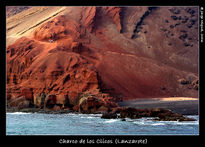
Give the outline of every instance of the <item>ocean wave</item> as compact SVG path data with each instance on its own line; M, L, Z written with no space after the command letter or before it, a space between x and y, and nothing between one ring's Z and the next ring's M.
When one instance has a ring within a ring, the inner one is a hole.
M175 121L168 121L170 122L166 121L167 124L178 125L199 125L199 122L197 121L187 121L189 122L185 121L183 122Z
M137 120L132 122L135 124L140 125L151 125L153 124L149 121L145 120Z

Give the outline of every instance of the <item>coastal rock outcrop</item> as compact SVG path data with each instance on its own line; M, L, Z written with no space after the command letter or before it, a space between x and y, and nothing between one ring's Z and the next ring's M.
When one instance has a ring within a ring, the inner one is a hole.
M40 93L42 94L37 94L34 98L34 104L36 107L43 108L44 106L45 99L46 97L45 93Z
M155 120L162 121L195 121L195 119L191 118L185 117L181 114L179 113L175 113L168 109L156 108L142 109L138 109L130 107L122 107L124 108L119 108L118 111L120 115L118 117L117 113L114 112L104 113L101 118L108 119L118 118L122 118L124 120L125 118L138 119L144 117L155 117L154 121Z
M44 105L44 109L48 108L49 109L53 108L55 106L56 102L56 95L47 95L45 99Z
M84 93L80 95L78 99L78 104L74 106L73 107L72 109L77 112L86 113L100 113L107 112L111 109L117 107L115 106L119 106L112 100L109 100L109 101L104 98L100 97L99 94L97 95L90 93Z
M33 102L27 99L23 96L13 99L7 100L7 108L12 108L18 110L25 108L33 108L34 106L34 104L32 103Z
M103 113L101 117L101 118L106 119L116 119L117 118L117 114L115 113Z

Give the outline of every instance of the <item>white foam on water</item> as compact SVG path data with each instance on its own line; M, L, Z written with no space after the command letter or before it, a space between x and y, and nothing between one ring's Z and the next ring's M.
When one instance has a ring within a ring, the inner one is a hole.
M7 112L6 114L19 115L27 114L31 114L32 113L20 112Z
M145 125L147 124L143 121L139 122L141 121L137 122L133 122L136 124Z
M176 122L172 121L172 124L177 125L199 125L199 122L197 121L187 121L189 122L185 121L184 122L174 121ZM168 123L170 123L169 121Z
M80 118L86 118L91 119L96 117L88 116L80 116Z
M104 122L107 123L112 123L120 120L115 119L111 119L107 121Z
M96 118L91 116L90 116L86 117L90 119L91 118Z
M156 126L161 125L165 125L165 123L154 123L150 125Z
M133 122L134 120L129 118L125 118L126 121L129 122Z
M137 120L133 121L134 124L143 125L147 125L147 122L141 119L142 120Z
M88 114L88 115L96 117L101 117L103 115L101 114Z
M142 125L158 126L171 125L199 125L199 122L197 118L199 116L187 116L190 118L194 118L197 120L195 121L157 121L153 120L154 118L155 117L151 118L145 118L145 117L140 119L132 120L128 121L131 122L135 124Z

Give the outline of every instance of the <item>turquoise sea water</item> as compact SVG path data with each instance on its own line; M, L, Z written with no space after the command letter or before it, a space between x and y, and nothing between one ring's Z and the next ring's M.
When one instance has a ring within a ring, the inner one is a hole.
M6 134L9 135L199 135L199 118L197 115L191 116L187 116L189 117L197 119L197 121L180 122L174 121L156 121L152 120L153 118L130 119L126 119L126 121L121 121L121 119L101 119L101 114L51 114L29 113L16 112L14 113L6 113Z

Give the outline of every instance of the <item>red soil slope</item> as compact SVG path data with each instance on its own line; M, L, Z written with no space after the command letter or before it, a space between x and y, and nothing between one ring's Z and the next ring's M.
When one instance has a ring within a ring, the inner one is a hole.
M181 96L198 97L198 61L198 11L197 7L161 7L155 8L151 7L68 7L68 11L61 15L54 18L50 21L44 23L37 28L30 38L24 37L20 38L14 44L7 46L7 99L12 99L23 95L33 100L35 96L43 92L59 96L68 96L70 101L74 100L78 97L79 93L89 92L93 94L108 93L114 98L136 98Z

